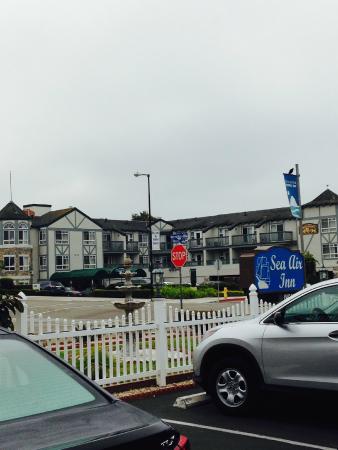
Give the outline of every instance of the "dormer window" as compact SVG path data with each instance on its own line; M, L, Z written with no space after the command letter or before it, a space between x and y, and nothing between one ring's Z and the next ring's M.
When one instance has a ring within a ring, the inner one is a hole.
M5 223L4 226L4 237L3 241L4 245L14 245L15 243L15 227L13 223Z
M28 225L24 223L21 223L19 226L18 239L18 243L21 244L28 244L29 240L29 234Z

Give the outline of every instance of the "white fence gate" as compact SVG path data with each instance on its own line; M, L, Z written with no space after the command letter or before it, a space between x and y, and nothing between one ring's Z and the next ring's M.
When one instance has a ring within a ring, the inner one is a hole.
M157 384L161 386L166 385L166 376L192 371L192 352L201 341L205 332L215 326L230 322L248 319L268 310L272 304L259 302L255 286L250 286L250 304L247 299L220 310L206 313L179 310L168 307L163 299L153 299L153 317L150 305L126 317L97 321L74 321L45 318L40 314L36 317L33 311L29 311L25 301L25 309L18 321L21 333L53 352L102 386L110 386L118 384L156 378Z

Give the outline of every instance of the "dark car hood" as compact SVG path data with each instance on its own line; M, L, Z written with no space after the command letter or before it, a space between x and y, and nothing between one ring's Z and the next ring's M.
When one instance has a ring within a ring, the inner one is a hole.
M61 449L66 448L91 449L123 448L127 444L131 450L134 439L145 440L149 435L165 433L172 429L158 419L139 409L120 401L116 401L109 404L90 408L75 408L71 410L55 412L9 422L5 422L0 425L0 449L13 450Z

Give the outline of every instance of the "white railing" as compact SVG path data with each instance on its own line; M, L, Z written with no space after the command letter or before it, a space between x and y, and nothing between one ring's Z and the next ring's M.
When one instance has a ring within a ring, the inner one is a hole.
M35 315L34 311L28 311L27 303L24 302L25 309L18 322L21 333L53 352L102 386L108 386L124 383L156 378L158 385L165 385L167 376L192 371L192 354L206 332L212 327L226 323L248 319L268 310L272 304L259 302L256 289L252 287L250 293L250 303L246 299L216 311L208 312L181 311L166 304L162 299L154 300L153 305L148 305L132 315L100 320L88 321L44 318L42 314Z

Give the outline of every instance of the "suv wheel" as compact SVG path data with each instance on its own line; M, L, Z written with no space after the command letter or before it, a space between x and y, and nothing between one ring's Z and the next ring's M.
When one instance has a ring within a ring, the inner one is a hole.
M213 366L209 377L208 390L216 403L222 410L228 414L236 415L245 413L249 411L253 405L258 389L258 378L253 367L243 360L235 358L227 358L218 362Z

